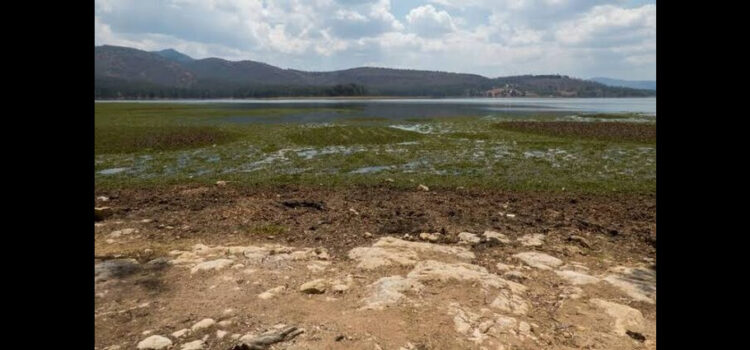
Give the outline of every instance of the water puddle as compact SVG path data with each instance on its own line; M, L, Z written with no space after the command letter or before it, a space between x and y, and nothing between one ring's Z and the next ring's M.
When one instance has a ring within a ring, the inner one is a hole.
M126 167L122 167L120 168L111 168L102 170L98 172L99 174L106 175L110 175L120 173L130 169L131 168Z

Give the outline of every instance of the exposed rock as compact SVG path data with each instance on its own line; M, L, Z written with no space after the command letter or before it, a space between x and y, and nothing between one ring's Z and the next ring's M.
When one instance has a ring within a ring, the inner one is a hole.
M216 323L214 319L208 318L206 318L194 324L190 329L194 332L211 327L212 326Z
M508 271L512 269L513 268L509 265L499 262L496 264L496 268L500 271Z
M137 344L137 349L142 350L157 350L164 349L168 348L172 346L172 341L165 337L158 335L153 335L143 340Z
M527 279L528 277L521 272L519 271L508 271L503 274L502 277L508 280L514 281L520 283L521 283Z
M421 242L411 242L391 237L382 237L371 247L358 247L351 250L348 254L349 259L359 260L358 268L365 269L374 269L382 266L397 265L410 266L416 264L418 260L433 257L447 258L453 260L463 260L468 261L475 257L473 253L467 249L462 247L457 247Z
M543 253L535 252L524 252L513 255L515 257L532 267L545 270L550 270L558 266L562 265L562 260L556 258Z
M174 332L170 335L174 338L179 338L185 335L190 332L190 330L186 328L184 329L182 329Z
M199 339L191 342L186 343L181 346L181 350L200 350L204 348L204 341Z
M462 232L458 234L459 242L459 243L466 244L471 244L480 242L481 239L475 234L468 232Z
M227 331L219 330L217 330L216 334L216 338L221 339L223 339L228 333Z
M113 215L113 209L110 207L95 207L94 210L94 215L95 221L100 221L105 219Z
M137 231L139 230L132 228L127 228L125 229L117 230L110 233L109 237L115 238L119 237L123 235L128 235L139 232Z
M511 243L510 239L508 239L506 235L499 233L495 231L488 230L483 233L483 235L488 239L496 239L502 243L507 244Z
M279 342L291 340L291 339L304 332L304 330L293 326L267 332L257 336L246 335L240 338L240 343L230 349L234 350L243 350L266 349L271 345Z
M308 294L320 294L324 293L327 287L326 279L317 279L312 281L307 282L300 286L300 292Z
M336 284L331 288L334 293L343 293L349 290L349 286L348 286L344 284Z
M541 234L528 234L516 239L524 246L539 246L543 245L545 237L545 235Z
M95 282L105 281L114 278L122 278L137 272L141 267L135 259L113 259L111 260L107 260L95 265Z
M514 314L523 315L527 313L529 309L529 305L524 298L507 290L501 290L499 294L493 301L491 304L491 306L500 310L504 312L509 312Z
M428 281L439 281L443 282L452 281L457 281L478 283L486 288L503 288L511 290L514 293L521 293L526 291L526 287L518 283L506 280L494 274L490 273L483 267L476 265L464 263L446 263L433 260L426 260L418 263L411 272L407 273L407 277L421 282Z
M284 286L278 286L274 288L272 288L258 295L258 298L266 300L272 298L280 293L286 289L286 287Z
M221 187L226 186L227 182L226 181L218 180L220 181L216 181L216 185Z
M421 183L418 187L419 190L425 191L429 191L429 188L426 186L422 184Z
M218 271L231 265L235 262L230 259L217 259L200 263L191 269L191 273L196 273L200 271L207 271L214 270Z
M593 283L597 283L601 279L579 272L567 270L563 271L555 271L556 274L562 278L575 285L581 285Z
M585 248L590 248L591 246L589 242L584 237L576 235L571 235L568 239L569 241L574 242L580 245Z
M562 292L559 296L560 298L565 299L577 299L581 298L584 294L584 292L580 287L574 286L566 286L562 288Z
M369 232L365 232L364 235L364 237L369 238L373 236L373 234Z
M438 241L440 237L440 233L432 233L422 232L424 233L420 233L419 238L423 240L434 242Z
M645 268L635 268L621 266L610 269L614 274L607 275L603 280L618 288L631 298L638 301L642 301L650 303L655 303L656 293L656 271Z
M410 291L417 292L423 289L424 285L417 281L399 276L382 277L370 286L371 292L370 296L363 300L365 305L361 309L372 309L381 310L390 305L398 303L404 296L403 292Z
M221 327L227 327L233 324L233 321L231 320L223 320L217 323Z
M591 299L592 304L604 310L614 321L612 327L613 332L618 335L625 336L627 331L639 332L643 332L644 324L645 321L640 311L629 306L615 303L599 299Z

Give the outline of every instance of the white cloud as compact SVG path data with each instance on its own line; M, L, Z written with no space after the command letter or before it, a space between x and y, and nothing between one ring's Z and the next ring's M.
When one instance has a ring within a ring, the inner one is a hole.
M451 16L445 11L438 11L431 5L425 5L413 9L407 14L406 19L412 31L423 36L438 36L455 30L456 28Z

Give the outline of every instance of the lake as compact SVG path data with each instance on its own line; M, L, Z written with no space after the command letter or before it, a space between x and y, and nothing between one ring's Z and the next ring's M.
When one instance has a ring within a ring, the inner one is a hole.
M509 114L517 115L611 113L637 113L656 116L656 98L450 98L448 99L240 99L182 100L100 101L96 103L115 103L119 102L150 103L205 104L220 104L224 107L246 109L275 107L280 108L308 108L347 109L352 111L344 113L333 110L309 110L304 112L287 114L280 118L246 117L241 114L226 118L227 122L235 123L292 122L329 122L344 118L383 118L395 120L410 118L433 118L472 115L490 116Z

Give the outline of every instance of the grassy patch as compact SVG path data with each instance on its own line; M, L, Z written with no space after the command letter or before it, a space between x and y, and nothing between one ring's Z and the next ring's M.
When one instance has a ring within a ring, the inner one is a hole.
M300 145L320 146L339 145L380 144L384 144L418 140L424 136L422 134L387 127L377 126L364 127L346 126L334 126L326 127L308 128L287 134L287 137L294 143Z
M203 147L228 142L238 138L238 134L214 128L204 127L159 126L155 127L139 127L95 128L95 154L116 153L127 153L141 151L163 151Z
M655 125L649 124L618 123L612 122L591 123L581 122L537 122L510 121L492 124L494 128L511 131L545 135L557 137L573 137L607 141L626 142L654 143L656 139L656 130Z

